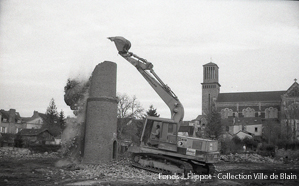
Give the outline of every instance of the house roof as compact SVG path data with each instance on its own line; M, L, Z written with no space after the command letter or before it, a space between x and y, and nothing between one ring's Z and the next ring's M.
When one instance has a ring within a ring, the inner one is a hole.
M2 118L4 118L8 119L9 117L9 111L6 111L2 109L1 108L0 113L2 116Z
M217 102L245 102L264 101L279 101L281 100L281 96L287 91L267 91L263 92L249 92L231 93L219 93L217 100Z
M24 136L36 136L43 132L47 131L48 132L51 134L48 130L49 129L25 129L21 130L18 134Z
M2 109L1 108L0 113L2 116L2 118L9 119L9 112L11 111L6 111ZM20 114L18 113L20 112L15 112L15 118L16 120L20 120L21 118Z
M34 111L33 115L30 117L24 117L22 118L23 122L27 123L37 118L42 118L43 120L43 122L47 123L48 121L47 115L42 113L40 113L36 111Z
M237 135L241 133L243 133L247 135L253 137L251 136L255 135L247 131L241 131L241 130L234 135Z

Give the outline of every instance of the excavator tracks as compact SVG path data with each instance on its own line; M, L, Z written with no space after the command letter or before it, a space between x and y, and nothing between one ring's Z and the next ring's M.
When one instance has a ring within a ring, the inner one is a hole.
M132 166L142 169L157 173L166 174L182 174L186 175L191 172L193 172L193 168L192 164L185 161L173 158L166 156L155 154L138 153L133 155L132 160Z

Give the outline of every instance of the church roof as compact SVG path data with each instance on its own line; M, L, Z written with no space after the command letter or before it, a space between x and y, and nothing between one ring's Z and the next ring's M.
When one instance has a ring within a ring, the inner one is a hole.
M219 93L217 100L217 102L247 102L266 101L281 101L281 96L287 91L267 91L265 92L247 92L229 93Z
M295 81L291 86L292 87L288 87L290 88L285 92L285 96L295 97L299 96L299 85L296 81L298 80L296 78Z

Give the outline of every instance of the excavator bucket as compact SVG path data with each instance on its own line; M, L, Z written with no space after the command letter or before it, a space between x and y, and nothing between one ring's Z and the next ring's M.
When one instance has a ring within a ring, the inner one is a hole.
M108 39L109 39L115 43L116 47L120 54L121 53L127 53L131 46L131 44L129 40L125 39L126 38L119 36L115 36L117 37L108 37Z

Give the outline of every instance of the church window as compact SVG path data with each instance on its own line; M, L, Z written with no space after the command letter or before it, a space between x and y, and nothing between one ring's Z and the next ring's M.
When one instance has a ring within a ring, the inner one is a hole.
M222 109L221 112L221 117L222 119L227 118L230 116L233 116L233 112L234 113L232 109L226 108L224 109Z
M258 132L258 127L255 127L255 132Z
M278 109L277 108L269 107L270 108L266 108L265 111L265 118L278 118Z
M247 107L247 108L242 110L242 113L244 117L255 117L255 110L253 108Z

